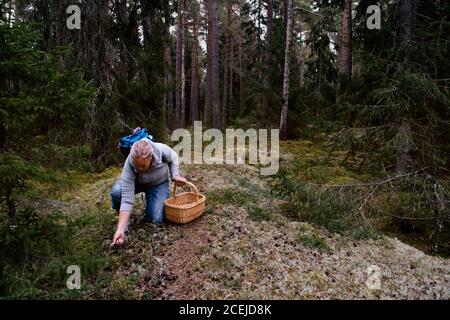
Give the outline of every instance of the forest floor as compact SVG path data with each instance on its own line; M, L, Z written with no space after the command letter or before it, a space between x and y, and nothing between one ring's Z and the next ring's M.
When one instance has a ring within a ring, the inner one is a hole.
M92 230L102 230L97 239L102 241L101 255L108 256L114 262L102 270L93 279L85 278L92 286L81 294L85 298L168 299L330 299L450 299L450 260L444 258L431 256L397 239L384 236L380 238L361 240L333 233L312 224L296 221L281 213L284 201L273 195L256 167L246 165L183 165L182 170L186 177L195 183L201 192L207 194L207 208L205 214L187 225L176 225L168 222L157 226L145 223L141 197L138 197L125 247L111 249L110 244L117 218L110 206L109 193L111 186L120 175L120 168L112 168L82 184L76 193L65 193L62 198L72 206L83 207L79 214L97 214L103 217L91 226ZM373 274L370 270L379 270L379 288L371 290L367 284ZM304 151L301 157L318 156ZM287 151L283 155L284 159L294 156ZM83 233L79 233L77 241L83 242ZM333 179L350 179L338 174Z

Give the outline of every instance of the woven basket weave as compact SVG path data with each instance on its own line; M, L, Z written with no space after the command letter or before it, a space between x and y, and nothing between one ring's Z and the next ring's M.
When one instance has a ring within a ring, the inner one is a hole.
M189 182L185 182L196 192L186 192L176 195L176 183L174 186L172 197L165 200L165 216L167 220L171 221L176 223L183 224L187 223L199 217L203 212L205 208L205 204L206 198L204 195L198 193L198 190L195 185Z

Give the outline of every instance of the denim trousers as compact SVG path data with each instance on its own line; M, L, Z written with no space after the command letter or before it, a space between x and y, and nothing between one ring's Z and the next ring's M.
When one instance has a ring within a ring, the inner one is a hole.
M146 206L145 210L147 221L154 223L159 223L163 222L164 218L164 201L168 198L170 194L169 187L169 180L158 185L152 186L148 186L136 184L135 187L135 194L143 192L145 193L146 202ZM122 187L121 182L119 179L113 186L110 194L112 202L112 208L119 212L121 201L122 191Z

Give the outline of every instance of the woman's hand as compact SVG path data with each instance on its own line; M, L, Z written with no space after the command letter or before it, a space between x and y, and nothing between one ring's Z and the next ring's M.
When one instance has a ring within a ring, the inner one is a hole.
M178 176L174 178L173 179L173 180L177 186L181 186L185 184L186 184L187 180L183 177L182 176Z
M113 240L111 245L117 245L119 246L123 244L124 242L125 235L124 231L118 229L114 235Z
M119 220L116 233L115 234L111 245L119 245L119 246L123 244L125 239L125 231L127 228L128 223L130 216L130 212L126 211L120 211L119 216Z
M142 129L139 127L138 127L133 130L133 134Z

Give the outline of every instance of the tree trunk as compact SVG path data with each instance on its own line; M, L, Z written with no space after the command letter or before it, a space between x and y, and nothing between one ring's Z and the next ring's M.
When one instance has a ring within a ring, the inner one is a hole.
M185 96L186 92L186 80L185 59L185 33L184 18L183 16L182 32L182 39L181 66L181 102L180 119L180 123L179 127L183 127L185 126L186 100ZM184 16L184 7L183 9L183 14Z
M280 135L281 139L287 139L288 134L287 127L288 108L289 90L290 64L289 58L290 54L290 48L292 36L291 32L292 26L292 0L288 0L287 7L287 19L286 32L285 55L284 68L283 83L283 87L282 106L280 122Z
M140 41L139 26L140 27L138 15L137 10L137 6L135 3L130 14L130 23L128 29L129 35L130 41L131 39L130 46L140 47L141 46ZM151 28L151 19L150 17L149 24L150 30Z
M400 137L401 141L397 151L398 156L396 166L396 173L401 174L407 173L412 170L413 163L413 159L411 153L413 145L412 137L412 133L409 119L406 116L398 128L398 134Z
M192 64L191 69L192 67L191 74L191 96L190 94L191 101L190 101L191 119L192 121L199 120L198 107L199 78L198 61L198 30L200 17L198 4L197 2L196 7L195 15L196 13L195 23L193 29L194 40L192 46Z
M178 9L177 30L176 34L177 34L176 62L176 122L176 128L184 127L185 123L184 115L185 109L184 92L185 84L184 55L184 0L180 0L178 4L179 5Z
M168 13L165 17L165 33L167 38L165 46L164 54L165 64L165 84L166 88L165 99L165 121L166 125L170 130L174 130L174 122L175 118L174 113L174 106L173 73L173 60L172 55L173 51L172 48L172 44L170 32L170 17Z
M242 31L243 25L242 11L243 7L243 0L240 0L239 15L240 22L239 39L239 113L238 111L239 116L243 116L244 106L244 76L243 55L243 40L244 36Z
M345 0L344 6L342 14L342 22L341 39L339 57L339 62L338 69L340 74L347 78L351 78L352 68L352 20L352 0Z
M115 2L118 10L118 17L120 22L122 26L127 26L129 23L129 19L127 7L127 0L119 0Z
M264 89L262 114L262 124L266 125L268 121L269 110L269 106L271 103L272 91L271 78L270 74L272 59L272 49L273 27L273 0L268 0L267 23L266 48L265 54L264 69Z
M150 11L143 19L143 30L144 46L145 48L149 48L151 44L152 28L152 15Z
M303 46L300 38L300 42L298 45L299 68L299 87L303 89L305 82L305 61L307 60L308 56L308 46ZM297 25L299 25L298 31L300 35L301 39L304 31L302 22L301 22Z
M288 16L288 0L283 0L283 20L285 28L287 26Z
M405 46L409 46L413 36L413 24L414 4L414 0L401 0L401 5L402 27L402 44Z
M166 124L168 128L173 129L173 92L172 87L173 83L172 73L171 68L172 70L172 64L171 49L169 44L164 50L165 68L165 81L166 91L164 99L164 111L163 116Z
M223 98L222 117L222 127L226 127L226 124L228 120L229 100L229 85L230 85L229 81L230 73L231 51L231 15L232 13L231 0L227 0L227 24L225 45L224 64Z
M213 128L221 128L220 101L220 91L219 68L219 4L219 0L212 0L211 3L211 70L211 92L212 108L212 112Z
M234 67L233 63L234 59L234 39L232 35L231 37L230 50L230 61L229 70L230 68L229 77L229 86L228 84L229 89L228 96L229 98L227 114L227 122L233 115L233 110L232 106L233 98L233 91Z
M205 0L205 4L207 17L207 57L206 70L205 93L204 118L205 125L209 125L211 122L211 65L211 1Z
M38 8L37 12L42 19L43 25L42 37L43 43L43 47L46 49L50 49L51 39L51 26L52 24L50 18L50 12L48 0L43 0L38 4Z
M396 172L399 174L403 174L412 170L414 161L412 155L413 141L410 116L408 115L404 115L401 120L401 122L398 126L398 133L401 138L401 144L397 152L398 156L396 166ZM414 0L401 0L402 35L402 46L406 47L410 46L413 36Z

